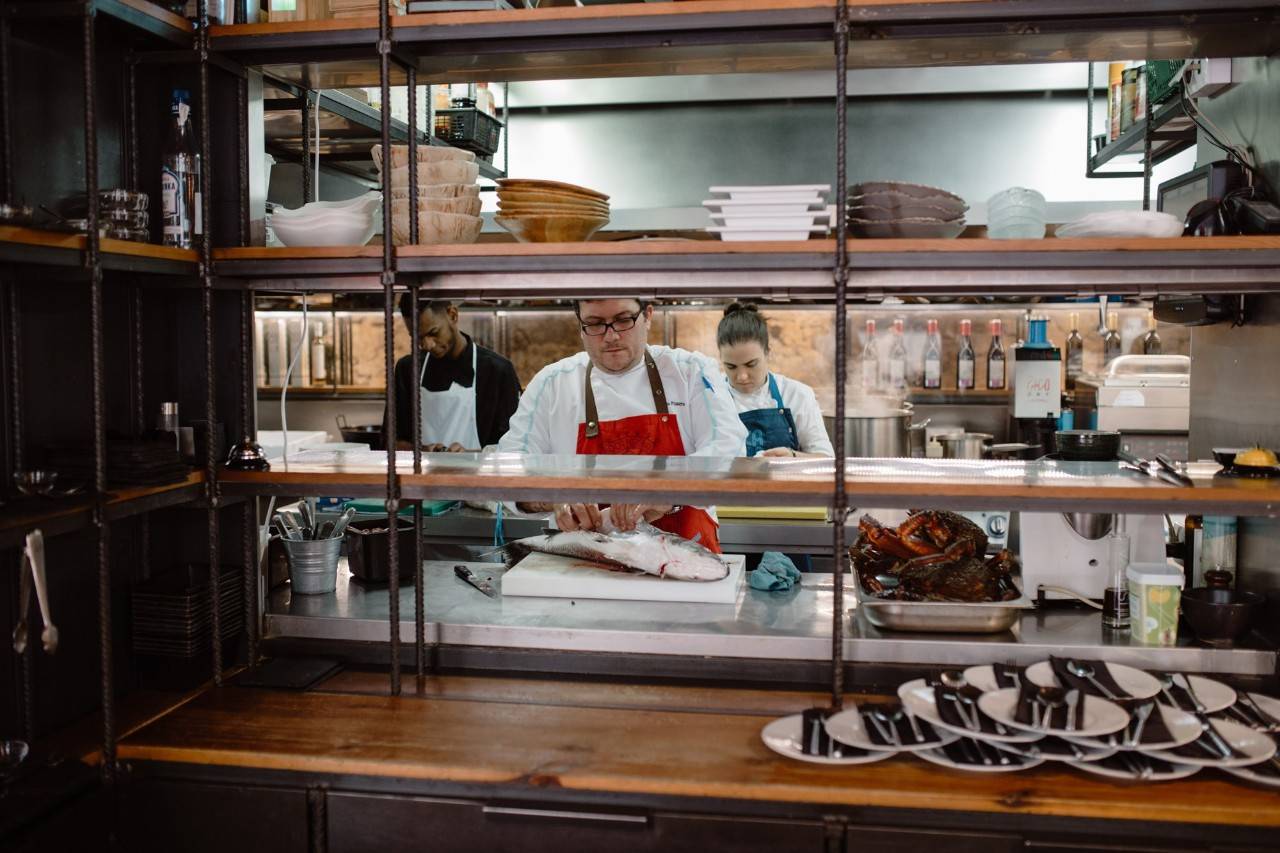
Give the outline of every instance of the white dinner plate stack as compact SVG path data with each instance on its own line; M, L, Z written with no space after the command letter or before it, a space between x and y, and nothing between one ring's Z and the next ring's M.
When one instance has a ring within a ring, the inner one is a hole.
M850 185L847 222L851 236L863 238L953 238L959 236L966 224L964 216L969 206L960 196L939 188L904 182L869 182Z
M480 213L479 186L475 183L480 171L474 153L453 147L420 145L416 148L417 196L412 205L418 218L417 244L467 244L477 242L483 223ZM393 245L400 246L410 244L410 219L408 145L393 145L391 161L392 229ZM383 180L382 146L372 146L372 157Z
M702 205L708 209L713 224L705 230L719 235L723 241L807 240L813 234L826 235L833 215L824 195L830 191L830 185L762 185L758 186L713 186L708 190L715 198L704 201Z

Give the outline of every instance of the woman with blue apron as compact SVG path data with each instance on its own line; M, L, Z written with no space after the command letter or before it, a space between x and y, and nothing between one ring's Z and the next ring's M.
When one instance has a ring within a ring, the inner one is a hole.
M728 378L739 416L748 431L746 446L748 456L801 456L830 457L834 454L814 392L806 384L769 372L769 333L767 323L754 305L734 302L726 309L717 331L717 340L722 366ZM770 552L759 556L748 555L748 569L775 562L783 555ZM802 571L812 570L812 563L809 555L789 555L791 562Z

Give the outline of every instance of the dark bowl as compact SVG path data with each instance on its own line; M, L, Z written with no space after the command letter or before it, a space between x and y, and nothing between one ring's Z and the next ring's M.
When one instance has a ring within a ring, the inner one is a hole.
M1225 468L1230 468L1234 466L1235 457L1240 453L1245 452L1248 448L1218 448L1216 447L1212 449L1213 458L1217 463Z
M1065 461L1107 461L1116 459L1120 448L1120 433L1113 431L1091 430L1059 430L1054 433L1056 452L1059 458Z
M372 450L381 450L386 448L383 443L382 426L376 425L364 425L350 426L340 429L344 442L369 444Z
M1230 589L1214 589L1201 587L1183 592L1181 603L1182 613L1197 638L1206 643L1232 643L1246 635L1263 612L1265 597L1257 593Z

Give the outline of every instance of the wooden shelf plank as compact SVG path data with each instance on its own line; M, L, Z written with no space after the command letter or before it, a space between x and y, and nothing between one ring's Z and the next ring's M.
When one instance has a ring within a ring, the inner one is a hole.
M42 264L75 265L80 263L87 246L86 235L23 227L0 225L0 250L7 259L19 262ZM101 237L99 246L104 266L145 272L170 273L187 273L194 272L198 259L197 251L167 246Z
M92 503L90 498L83 496L63 499L47 499L43 498L21 499L10 503L0 518L0 548L11 547L21 543L27 532L38 527L48 536L73 532L87 528L92 520ZM141 513L194 500L202 496L205 478L202 469L190 473L184 480L159 486L123 488L109 492L107 499L107 518L113 521Z
M1090 818L1105 818L1256 827L1280 827L1274 794L1210 776L1159 785L1126 785L1081 774L1051 763L1017 774L968 774L960 785L956 774L904 755L866 767L828 767L789 761L769 751L760 740L763 717L698 709L679 710L557 706L533 701L520 703L234 689L210 691L123 740L119 750L121 759L296 772L358 775L461 784L502 785L535 778L561 789L634 795L703 797L755 801Z
M550 456L484 456L480 454L424 454L424 474L412 474L408 451L397 458L404 498L543 501L577 500L742 505L830 505L833 496L831 460L791 460ZM1175 487L1142 475L1120 472L1116 463L1083 463L914 459L849 459L846 487L851 505L897 508L995 509L1155 513L1179 512L1261 516L1280 514L1280 485L1265 481L1200 477L1193 487ZM225 491L246 493L382 495L386 486L384 455L373 451L349 453L343 466L291 462L289 471L226 472L220 477Z

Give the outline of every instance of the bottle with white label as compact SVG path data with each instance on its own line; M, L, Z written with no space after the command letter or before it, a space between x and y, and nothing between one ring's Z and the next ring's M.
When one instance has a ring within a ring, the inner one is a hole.
M865 342L861 355L861 383L863 391L870 393L875 391L880 386L880 370L879 347L876 337L876 324L874 319L867 319L866 324Z
M1071 330L1065 344L1066 352L1066 389L1075 390L1078 379L1083 374L1083 352L1084 342L1079 330L1079 314L1074 312L1070 314Z
M897 391L905 391L907 387L907 352L903 338L904 324L903 319L895 319L893 323L893 336L888 358L888 384L891 389Z
M927 331L924 355L924 366L923 387L927 389L940 389L942 382L942 342L936 319L928 319L927 324Z
M966 319L960 321L960 342L957 354L957 389L962 390L972 390L975 386L976 364L976 358L971 336L971 321Z
M192 249L194 236L202 233L200 191L201 162L191 129L189 95L188 90L174 89L171 112L174 120L169 137L164 149L161 182L162 210L162 245Z
M1103 338L1104 366L1108 365L1122 353L1122 340L1118 330L1118 314L1114 312L1107 312L1107 330Z
M991 340L987 357L987 389L992 390L1000 390L1005 388L1005 356L1001 340L1002 324L1001 319L992 319L990 323Z
M317 321L313 326L311 342L311 379L313 384L321 384L326 383L328 378L327 365L327 352L324 337L324 324Z

